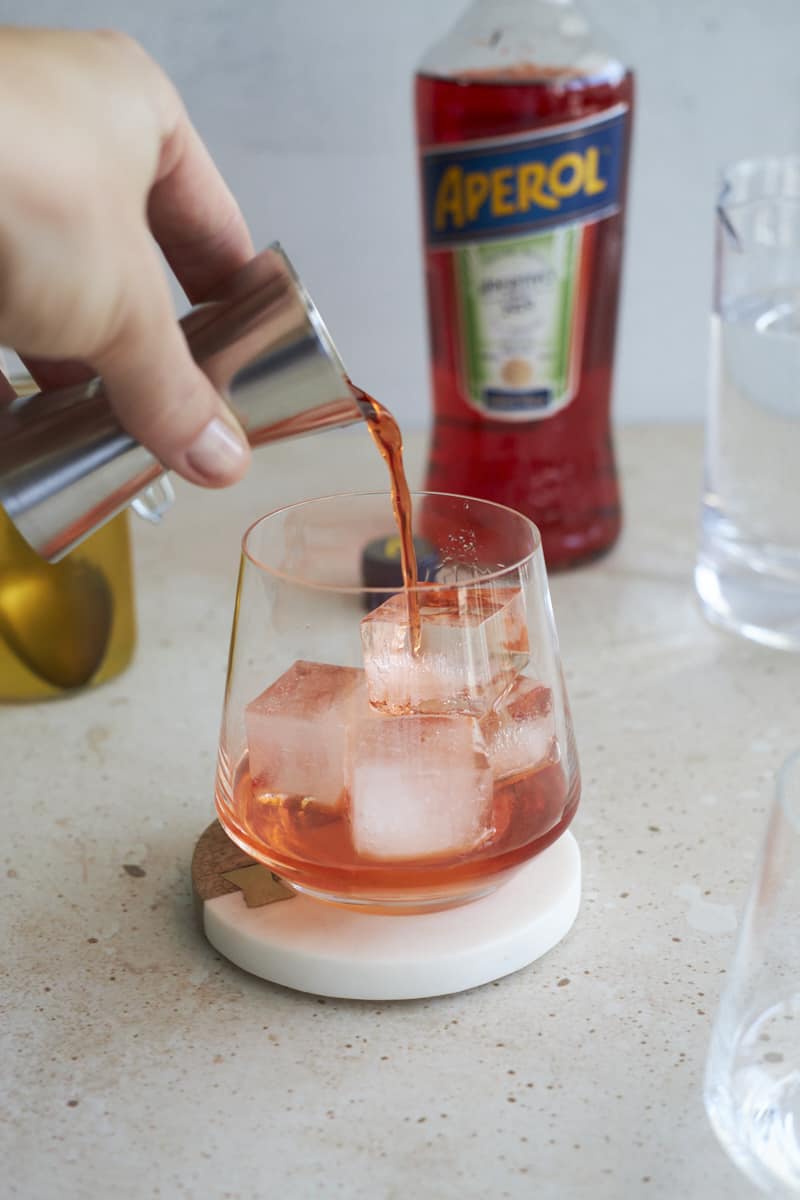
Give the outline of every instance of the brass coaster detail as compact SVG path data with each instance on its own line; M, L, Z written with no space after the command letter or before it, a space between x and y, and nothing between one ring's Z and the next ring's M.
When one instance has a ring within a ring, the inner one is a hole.
M237 891L243 892L247 907L252 908L294 897L295 893L264 865L257 862L230 839L217 819L204 832L196 845L191 866L192 885L196 906L201 913L203 903Z

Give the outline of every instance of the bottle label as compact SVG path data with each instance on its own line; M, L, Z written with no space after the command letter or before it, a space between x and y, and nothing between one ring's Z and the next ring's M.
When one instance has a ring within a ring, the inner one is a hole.
M581 227L560 227L528 238L462 247L456 254L457 281L462 318L462 339L465 353L464 369L467 395L474 406L500 419L529 419L552 415L567 405L576 392L583 327L579 273L583 235Z
M585 227L619 210L628 105L618 105L597 117L518 136L434 147L423 153L422 169L426 235L429 250L452 251L460 309L466 398L476 409L501 420L529 420L550 416L567 406L577 391L586 301Z

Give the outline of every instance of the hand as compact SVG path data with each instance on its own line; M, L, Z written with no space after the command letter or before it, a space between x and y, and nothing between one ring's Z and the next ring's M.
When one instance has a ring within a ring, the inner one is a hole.
M97 373L104 377L109 398L123 426L168 466L199 485L222 486L242 476L249 462L249 447L236 419L192 359L173 312L168 284L158 256L157 243L192 302L201 301L254 253L242 215L190 121L174 86L137 43L120 34L0 29L0 47L0 342L17 350L41 387L59 386Z

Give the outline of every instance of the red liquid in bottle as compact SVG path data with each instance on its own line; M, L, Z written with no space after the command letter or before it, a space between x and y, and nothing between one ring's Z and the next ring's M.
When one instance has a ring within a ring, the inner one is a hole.
M451 248L426 245L426 268L434 401L434 423L427 489L475 496L503 503L528 515L541 530L546 561L550 569L572 565L608 550L620 533L620 502L610 430L609 410L622 252L624 204L630 133L629 110L618 150L619 188L617 210L583 224L577 277L582 306L575 327L577 365L572 399L554 414L531 420L497 419L469 402L465 380L466 337L463 300L459 299L456 256ZM612 82L573 81L551 84L532 66L536 78L525 83L526 67L505 72L505 82L473 74L446 79L419 74L416 83L417 130L422 154L434 147L533 133L594 118L621 105L631 108L634 82L629 72ZM499 211L513 209L515 181L507 175L496 182ZM566 172L560 177L566 194L571 182ZM514 383L514 363L508 366ZM485 203L495 203L494 192Z

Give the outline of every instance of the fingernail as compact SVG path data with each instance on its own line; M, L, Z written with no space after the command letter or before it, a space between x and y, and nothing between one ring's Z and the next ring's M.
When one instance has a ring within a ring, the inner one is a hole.
M248 454L248 447L235 429L219 417L214 417L204 428L186 450L186 460L189 467L210 482L219 483L233 480L238 477Z

